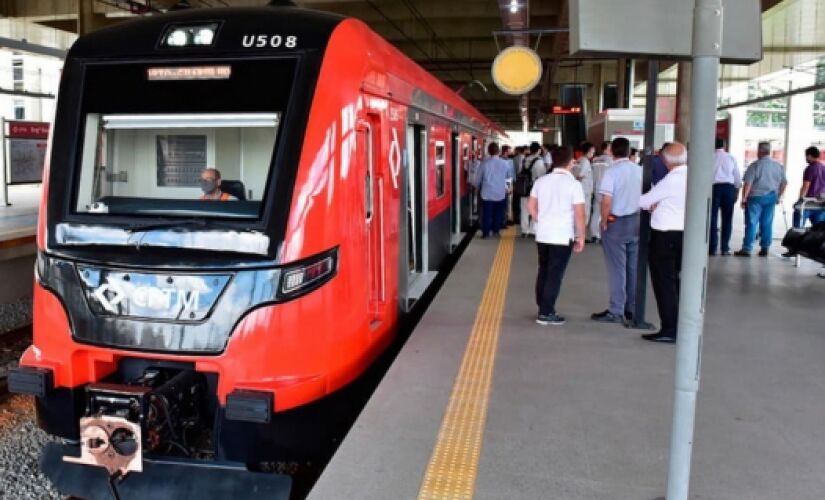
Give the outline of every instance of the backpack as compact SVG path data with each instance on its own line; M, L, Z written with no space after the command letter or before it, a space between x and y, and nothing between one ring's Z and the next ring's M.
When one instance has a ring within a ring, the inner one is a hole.
M529 197L532 190L533 184L532 167L539 158L537 157L531 161L529 166L524 165L516 177L514 187L514 191L517 196L524 197Z

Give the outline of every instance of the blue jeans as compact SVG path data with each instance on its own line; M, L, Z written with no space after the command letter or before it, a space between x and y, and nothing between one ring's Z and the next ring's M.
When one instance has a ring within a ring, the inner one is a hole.
M809 220L812 226L817 224L817 223L825 221L825 211L821 210L805 210L803 215L799 210L794 210L793 219L793 227L798 228L804 227L805 220Z
M756 237L757 227L759 223L760 233L760 245L761 249L766 250L770 248L772 241L772 230L774 215L777 199L777 194L774 192L763 195L757 196L752 196L747 199L746 214L746 227L742 250L749 252L753 250L753 244Z
M482 218L481 222L482 236L487 237L491 232L497 235L504 225L505 219L507 199L496 201L486 200L482 200Z
M713 184L712 200L710 240L709 249L709 253L716 253L718 247L721 241L721 251L726 252L730 251L730 242L732 231L732 221L735 203L737 195L737 188L732 184ZM721 210L721 240L718 230L718 215Z

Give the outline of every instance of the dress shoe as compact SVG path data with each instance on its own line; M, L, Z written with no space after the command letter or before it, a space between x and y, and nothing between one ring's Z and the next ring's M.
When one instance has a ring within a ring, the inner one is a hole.
M761 249L758 254L761 257L766 257L770 254L769 253L768 249Z
M642 334L641 337L645 340L653 342L664 343L668 343L672 344L676 343L676 337L667 334L663 334L660 332L655 333L647 334Z
M734 251L734 256L741 257L750 257L751 255L752 254L748 251L744 250L739 250L735 252Z
M603 322L608 323L624 323L624 318L620 315L614 314L608 310L606 310L600 313L595 313L591 315L591 319L595 321Z

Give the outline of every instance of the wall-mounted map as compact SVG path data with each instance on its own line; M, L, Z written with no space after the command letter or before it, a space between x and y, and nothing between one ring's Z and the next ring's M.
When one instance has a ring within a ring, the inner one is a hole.
M8 139L9 157L9 180L8 184L38 183L42 181L47 145L46 139L26 139L12 138Z

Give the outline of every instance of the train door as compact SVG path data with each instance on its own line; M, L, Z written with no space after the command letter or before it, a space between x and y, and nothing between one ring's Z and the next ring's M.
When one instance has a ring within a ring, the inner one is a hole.
M360 159L363 166L364 190L364 208L366 227L369 298L369 307L372 325L376 326L381 323L386 297L386 274L384 224L384 201L383 178L380 161L380 137L379 122L375 120L360 120L357 128L358 138L357 151L362 151L363 155Z
M479 167L482 159L479 153L479 146L476 137L471 137L471 155L469 172L471 173L471 178L472 182L475 182L475 178L478 173L477 170ZM477 222L479 218L479 194L477 188L473 187L471 190L470 213L472 222Z
M462 169L464 173L464 177L461 183L462 189L459 195L461 200L460 216L461 214L460 228L461 232L466 233L472 225L471 202L474 190L473 189L471 175L470 146L466 135L461 142L461 155Z
M461 155L460 135L453 131L451 138L451 170L452 174L451 207L451 249L457 247L461 240L462 232L462 209L461 205L462 201L462 194Z
M405 245L406 255L402 280L407 285L401 290L402 307L408 311L415 301L421 297L436 274L429 272L428 251L427 182L427 128L422 125L413 124L408 126L406 142L407 154L404 201L406 217Z

